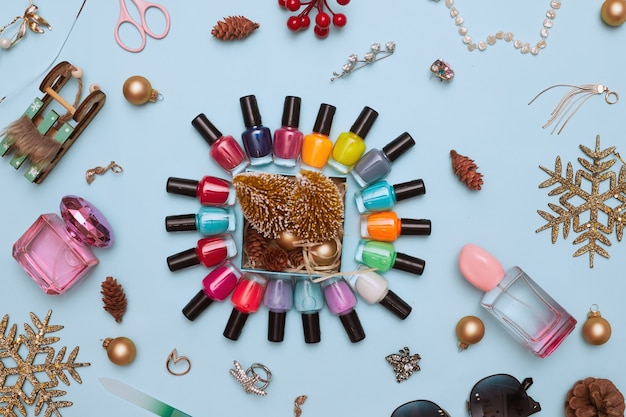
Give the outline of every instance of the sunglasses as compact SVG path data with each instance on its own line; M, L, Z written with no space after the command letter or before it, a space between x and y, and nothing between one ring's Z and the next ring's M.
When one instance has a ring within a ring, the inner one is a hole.
M451 417L448 413L436 404L427 400L413 400L415 401L408 402L400 406L393 411L391 417Z
M541 410L540 404L527 395L526 390L531 386L533 382L532 378L525 378L521 384L514 376L504 374L496 374L484 378L477 382L472 389L467 405L470 416L475 417L527 417Z

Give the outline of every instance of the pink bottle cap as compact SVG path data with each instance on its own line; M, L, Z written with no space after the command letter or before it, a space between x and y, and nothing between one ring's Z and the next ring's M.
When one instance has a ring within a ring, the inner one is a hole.
M62 198L60 205L60 212L70 234L76 239L84 243L94 247L103 248L110 247L113 243L113 233L110 225L105 216L93 205L83 198L73 195L67 195Z
M489 253L477 245L471 244L467 244L461 249L458 262L460 270L465 279L477 288L485 292L489 291L496 287L505 275L505 271L499 261Z

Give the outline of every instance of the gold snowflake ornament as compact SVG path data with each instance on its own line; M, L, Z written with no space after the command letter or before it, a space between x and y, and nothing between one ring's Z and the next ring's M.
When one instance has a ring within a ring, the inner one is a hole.
M617 240L621 241L626 223L626 166L622 165L618 174L610 170L618 159L608 157L614 155L619 158L614 146L601 150L600 145L600 135L596 139L595 151L580 144L580 148L589 159L577 158L583 168L574 173L571 162L567 164L565 175L563 175L561 159L557 155L554 172L542 166L539 167L551 177L539 185L539 189L559 184L549 192L549 196L559 195L559 204L548 203L554 214L538 210L539 215L548 222L535 232L551 229L552 244L556 242L561 224L564 240L568 236L570 229L579 234L573 241L574 245L585 243L573 253L574 258L588 252L590 269L594 264L594 255L598 254L606 258L611 258L604 247L612 246L609 236L615 231ZM588 213L585 219L580 218Z
M44 417L56 416L62 417L58 409L71 406L72 402L58 399L66 394L64 390L55 389L61 380L66 385L71 385L65 371L78 383L82 383L76 368L90 366L90 363L79 363L75 362L79 350L76 346L65 360L66 346L62 347L55 355L54 349L51 345L57 342L60 338L47 335L64 328L60 325L48 325L53 311L49 310L43 322L32 311L30 315L34 328L28 324L24 324L25 334L17 334L17 324L8 327L9 316L5 315L0 323L0 416L17 417L19 412L21 416L27 416L26 406L35 405L34 413L37 417L45 406ZM42 358L46 358L43 363L38 363Z

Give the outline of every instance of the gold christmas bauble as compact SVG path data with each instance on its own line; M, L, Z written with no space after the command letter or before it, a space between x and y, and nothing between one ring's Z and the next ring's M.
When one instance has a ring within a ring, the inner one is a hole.
M158 97L158 91L153 89L150 82L145 77L136 75L131 77L126 80L123 86L123 93L126 100L135 105L142 105L148 102L155 102Z
M607 342L611 336L611 327L608 321L601 316L600 312L596 309L592 309L588 314L586 322L583 325L582 331L583 337L587 342L593 345L601 345Z
M289 251L296 249L297 247L295 243L302 240L289 231L282 231L279 235L275 240L278 245L284 250Z
M121 366L126 366L132 363L136 356L136 347L133 341L126 337L118 337L116 338L106 338L103 343L103 347L107 350L107 355L110 361L116 365Z
M484 335L485 329L484 324L481 319L475 316L465 316L458 321L456 328L456 335L458 339L458 345L460 350L468 349L469 345L475 344L481 341Z
M322 266L326 266L331 265L336 262L339 255L338 251L337 242L334 240L323 243L310 247L310 254L311 258L317 265Z
M626 20L626 0L605 0L601 7L601 18L607 25L612 26L619 26L623 24Z

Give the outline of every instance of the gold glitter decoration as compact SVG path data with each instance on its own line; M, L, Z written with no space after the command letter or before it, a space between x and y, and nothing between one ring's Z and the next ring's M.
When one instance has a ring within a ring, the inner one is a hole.
M6 314L0 323L0 381L2 385L0 392L0 415L16 417L16 410L23 416L27 416L26 407L35 404L34 415L39 415L45 405L44 417L56 416L61 417L59 409L74 404L69 401L57 401L56 398L64 396L66 391L55 389L61 380L66 385L70 385L70 380L64 372L68 372L75 381L82 383L76 368L90 366L90 363L75 363L80 347L75 347L64 362L66 347L62 347L55 356L55 352L51 345L59 341L59 337L47 335L64 328L60 325L48 325L53 310L49 310L43 322L31 311L30 316L35 329L28 324L24 324L25 334L17 335L17 325L13 324L7 331L9 318ZM45 362L40 364L35 363L36 359L45 358ZM21 357L20 350L27 351L26 358ZM11 381L12 385L7 385Z
M626 166L622 165L618 174L610 170L618 159L613 158L604 160L612 155L620 156L615 152L615 146L600 150L600 136L596 135L595 151L580 144L580 149L591 159L577 158L584 169L579 170L574 174L571 162L568 162L565 174L563 177L561 159L557 155L554 172L542 166L539 167L551 177L539 185L539 189L557 184L560 185L549 192L549 196L559 195L559 205L550 203L548 205L556 215L541 210L537 212L548 222L535 231L539 232L551 228L552 243L556 243L559 233L559 226L562 225L563 238L566 239L571 228L579 235L574 239L573 245L588 242L573 253L574 258L588 252L590 269L594 266L594 255L598 254L606 258L610 258L608 252L600 245L612 246L608 236L615 232L617 240L621 241L626 221L624 212L626 208ZM606 217L606 224L599 219L602 212ZM588 212L588 220L581 220L581 215ZM582 204L577 205L574 199L583 200ZM590 184L591 188L588 192L586 184ZM608 189L601 185L605 185L608 180Z
M307 398L307 396L305 395L299 395L294 401L294 415L295 417L299 417L302 415L302 411L300 407L302 405L303 405Z

